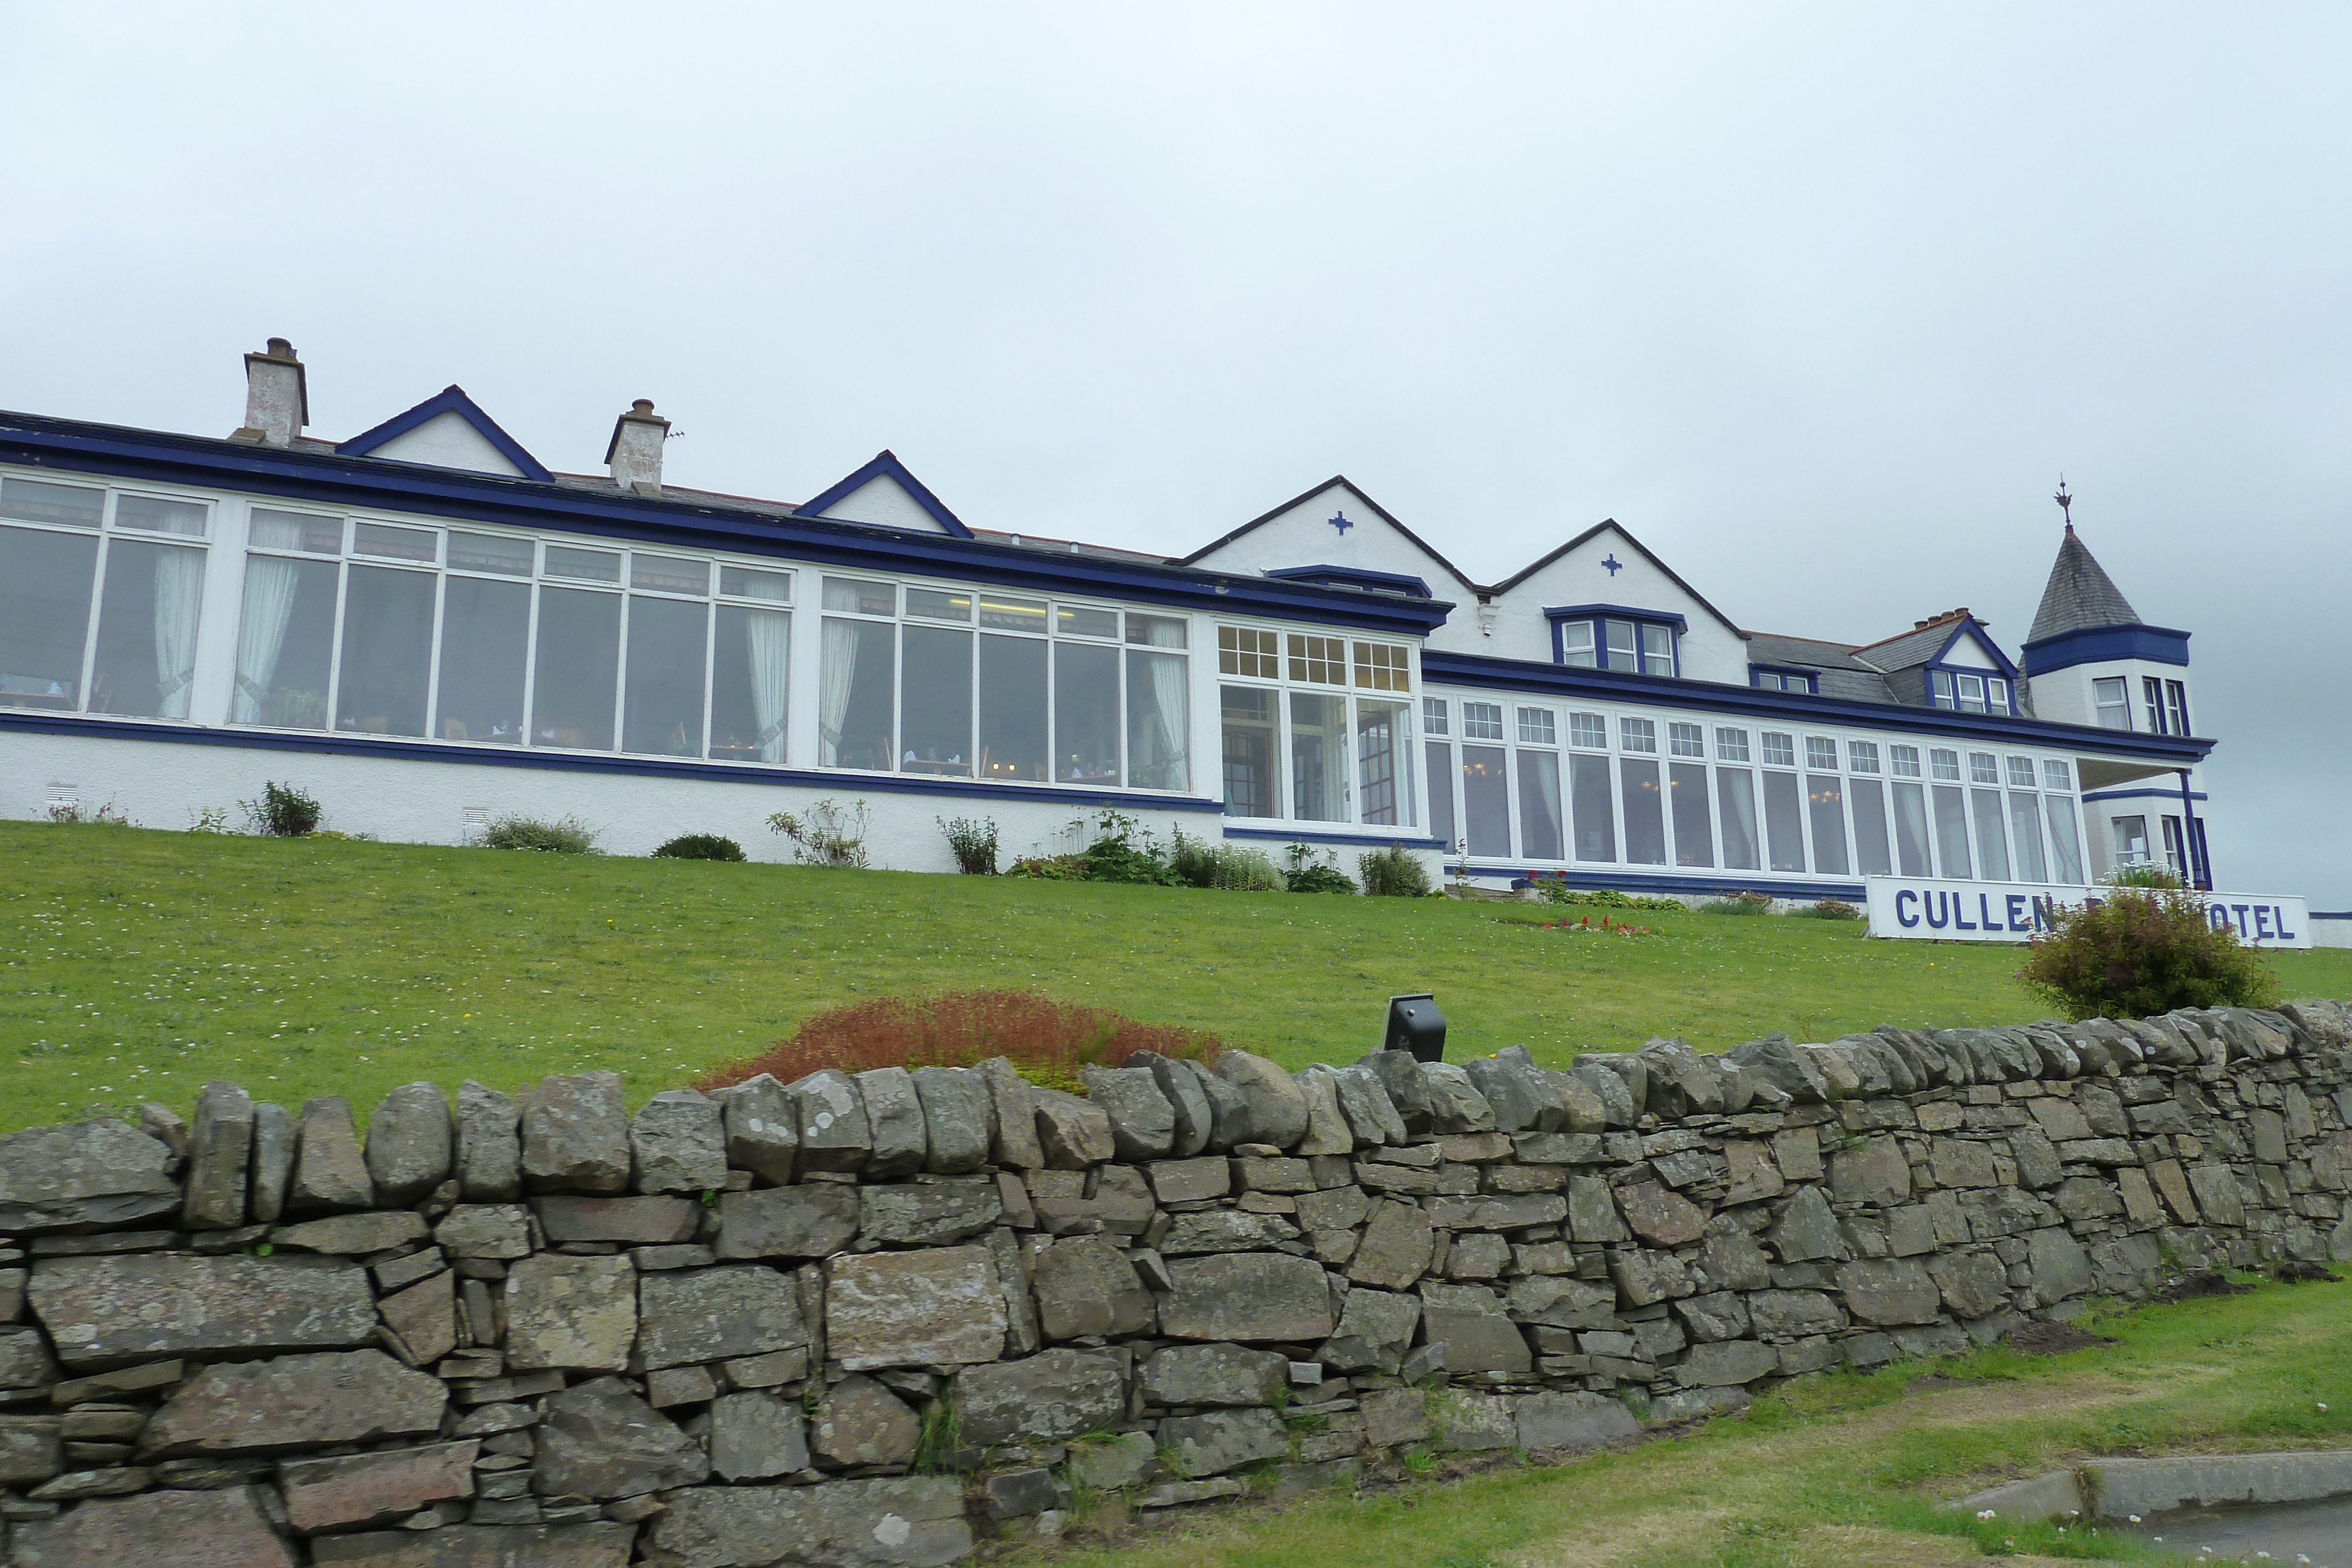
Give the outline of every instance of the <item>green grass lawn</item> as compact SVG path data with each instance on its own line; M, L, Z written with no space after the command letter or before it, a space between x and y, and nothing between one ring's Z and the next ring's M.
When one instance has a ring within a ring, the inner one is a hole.
M1867 941L1858 924L1676 913L1635 915L1655 936L1624 938L1535 928L1555 912L1522 904L1263 894L746 864L548 855L324 840L269 840L98 827L0 822L0 1126L16 1129L155 1097L184 1110L203 1080L226 1076L281 1103L344 1092L362 1116L389 1087L425 1077L453 1088L469 1075L507 1090L551 1072L609 1067L625 1074L633 1102L756 1050L814 1011L877 995L1013 986L1205 1030L1291 1065L1349 1061L1376 1045L1389 994L1433 991L1450 1020L1455 1056L1524 1043L1548 1063L1669 1033L1715 1050L1779 1029L1814 1040L1885 1022L1951 1026L2024 1021L2044 1012L2011 977L2019 949ZM2352 996L2352 951L2279 955L2289 995Z
M2003 1478L2030 1476L2099 1455L2352 1448L2352 1287L2340 1284L2264 1285L2251 1294L2085 1316L2086 1326L2123 1342L2041 1359L2003 1350L1798 1383L1686 1435L1550 1468L1504 1468L1446 1483L1309 1499L1274 1512L1254 1505L1181 1521L1101 1547L1053 1554L1058 1568L1920 1568L1999 1558L2039 1563L2069 1557L2181 1562L2162 1547L2113 1530L1985 1523L1933 1506Z

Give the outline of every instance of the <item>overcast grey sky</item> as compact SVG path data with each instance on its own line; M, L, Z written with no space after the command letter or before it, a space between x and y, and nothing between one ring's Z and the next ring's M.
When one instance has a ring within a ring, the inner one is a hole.
M242 414L240 352L286 335L310 363L314 434L351 435L456 381L551 466L595 470L617 411L647 395L688 434L667 454L678 483L799 500L888 445L971 523L1180 552L1341 471L1471 571L1492 580L1606 515L1619 518L1744 626L1863 642L1965 603L2015 653L2059 538L2051 490L2067 474L2082 534L2147 620L2190 630L2221 885L2352 908L2352 645L2344 632L2352 505L2352 11L2315 5L1088 5L38 7L1 0L0 407L225 434Z

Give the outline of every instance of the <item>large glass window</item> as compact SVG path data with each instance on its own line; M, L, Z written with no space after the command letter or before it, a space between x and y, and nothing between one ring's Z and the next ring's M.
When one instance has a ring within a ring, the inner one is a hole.
M622 749L632 753L684 758L702 757L709 608L705 602L632 594L628 601L628 645L624 697ZM663 586L677 574L656 574L649 586ZM698 568L707 584L709 569L706 563ZM642 572L633 572L633 581L646 581Z
M1137 788L1181 791L1190 789L1188 664L1183 654L1150 653L1132 647L1128 650L1127 727L1129 783ZM1173 628L1174 641L1163 643L1164 632L1150 633L1155 645L1182 647L1183 622L1159 622ZM1129 642L1135 641L1134 626L1143 617L1129 615Z
M1863 875L1887 875L1894 872L1884 787L1876 778L1858 778L1848 780L1856 855L1856 870Z
M533 687L531 727L533 745L571 749L612 750L619 667L620 595L548 586L541 591Z
M1358 799L1361 821L1367 824L1404 825L1416 821L1411 791L1409 710L1403 703L1358 699L1355 723Z
M1674 835L1675 864L1684 867L1711 867L1715 864L1707 792L1707 771L1703 764L1675 762L1668 766L1668 784Z
M1118 653L1115 648L1062 640L1054 648L1055 747L1054 773L1058 781L1114 786L1120 780ZM1271 778L1270 757L1265 776Z
M1898 873L1910 877L1926 877L1933 874L1927 812L1924 789L1920 783L1897 780L1892 786Z
M2026 793L2011 793L2008 798L2012 844L2014 848L2018 880L2029 882L2043 882L2047 876L2046 862L2042 851L2040 800L2037 795Z
M1442 739L1424 742L1425 776L1430 785L1431 805L1431 834L1450 849L1457 842L1458 831L1455 818L1450 743Z
M437 579L429 573L354 565L347 570L338 672L335 728L362 734L414 737L425 735Z
M1557 861L1562 858L1559 758L1556 752L1529 750L1517 753L1521 851L1527 859ZM1606 762L1599 758L1579 758L1575 760L1600 764L1605 769ZM1605 771L1601 789L1606 789Z
M2011 867L2001 795L1999 790L1979 789L1971 791L1978 856L1982 877L1988 881L2003 882L2011 880Z
M1465 745L1462 747L1463 789L1468 851L1472 856L1507 857L1511 852L1507 751L1501 747Z
M2053 881L2072 885L2081 885L2084 880L2075 803L2072 798L2053 795L2048 797L2047 813L2052 852Z
M452 576L446 583L438 672L438 737L444 740L512 746L521 744L531 591L527 583Z
M233 723L288 728L324 728L327 718L341 570L334 561L292 559L258 553L248 556L238 644L236 685L230 713ZM334 548L341 549L339 530Z
M710 756L743 762L782 763L785 758L791 617L788 612L723 603L717 609L711 680Z
M117 538L109 544L89 707L94 713L181 719L188 716L205 564L203 549ZM202 532L202 507L195 507L194 532Z
M1760 870L1761 861L1752 775L1747 768L1716 768L1717 800L1726 870Z
M900 770L940 776L970 777L972 772L972 634L967 630L909 623L903 628L902 662L903 685Z
M0 478L0 517L94 531L101 526L106 491L98 488L56 484L15 477Z
M1582 862L1613 862L1617 860L1614 810L1612 796L1610 759L1605 756L1573 754L1570 758L1570 803L1576 860Z
M1664 793L1661 787L1659 763L1650 758L1625 757L1620 758L1620 774L1622 789L1626 862L1639 864L1660 865L1666 863Z
M1848 874L1849 867L1845 838L1844 806L1841 781L1835 775L1808 774L1806 783L1814 869L1825 874Z
M881 770L890 768L896 757L892 744L896 692L896 633L889 623L827 616L823 624L819 728L821 767ZM831 602L833 580L827 580L826 591Z
M0 702L9 706L71 711L81 706L83 665L99 543L97 537L0 526ZM26 492L66 491L67 486L36 486L8 479L12 511L65 510L64 504L25 498Z
M1290 695L1290 738L1294 818L1304 821L1334 822L1349 821L1345 699L1334 696L1294 691Z
M1277 694L1273 689L1229 685L1221 687L1224 798L1228 815L1248 818L1272 818L1281 815L1275 783L1277 772Z
M1802 872L1806 869L1801 821L1801 793L1796 773L1766 770L1762 776L1765 821L1771 870L1778 872ZM1768 758L1772 736L1767 734Z
M1043 781L1048 777L1047 758L1048 734L1047 699L1048 644L1042 637L1021 637L983 633L980 639L979 734L981 778L1000 781ZM1043 606L1037 613L1042 632Z
M1934 821L1939 873L1948 879L1969 879L1973 875L1963 793L1957 786L1939 784L1933 786Z

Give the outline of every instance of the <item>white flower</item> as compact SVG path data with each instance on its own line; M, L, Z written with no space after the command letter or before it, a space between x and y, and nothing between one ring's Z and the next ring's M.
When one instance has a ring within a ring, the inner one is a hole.
M2128 1521L2135 1524L2141 1522L2141 1516L2135 1514L2127 1515Z
M1989 1521L1996 1518L1996 1511L1990 1509L1979 1511L1976 1516L1979 1521Z

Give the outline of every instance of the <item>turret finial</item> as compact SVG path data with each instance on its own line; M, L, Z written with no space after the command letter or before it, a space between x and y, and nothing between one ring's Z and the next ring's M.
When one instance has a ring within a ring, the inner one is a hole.
M2058 488L2053 497L2061 507L2067 530L2072 532L2071 513L2071 503L2073 498L2067 489L2063 473Z

